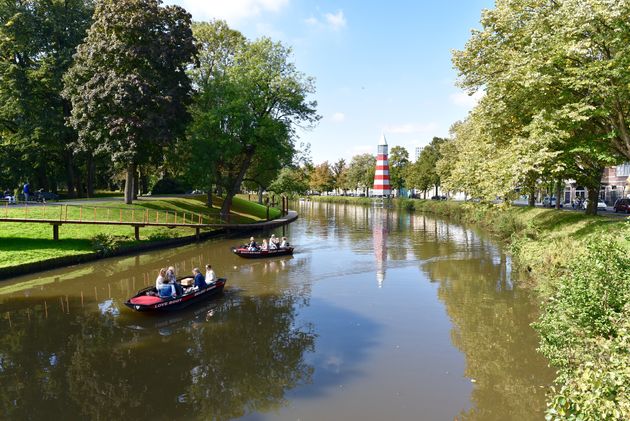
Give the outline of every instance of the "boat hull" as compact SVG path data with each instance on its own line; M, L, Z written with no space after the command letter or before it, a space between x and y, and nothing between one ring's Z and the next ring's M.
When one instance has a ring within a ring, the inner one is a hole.
M205 301L222 293L227 280L224 278L219 278L214 284L210 285L206 288L177 297L149 304L143 304L131 302L135 298L145 296L148 291L154 290L153 286L142 290L125 302L126 306L134 310L139 312L158 313L175 311L183 309L193 304Z
M233 253L240 257L252 259L267 258L282 256L292 255L294 249L291 247L282 249L261 251L251 251L245 248L232 248Z

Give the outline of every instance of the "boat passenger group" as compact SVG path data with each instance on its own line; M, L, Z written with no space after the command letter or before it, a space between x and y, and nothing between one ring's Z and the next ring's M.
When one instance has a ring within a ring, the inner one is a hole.
M206 288L214 283L217 279L214 271L209 263L206 267L206 273L205 277L197 267L192 270L193 278L188 278L182 279L181 284L177 281L175 273L175 268L172 266L167 269L165 268L160 269L159 274L156 280L156 286L157 293L160 298L173 298L191 292Z
M289 244L286 237L282 237L282 240L278 239L273 233L269 239L269 243L265 238L262 242L262 245L258 245L253 237L250 238L250 241L246 248L250 251L261 251L274 250L288 248Z

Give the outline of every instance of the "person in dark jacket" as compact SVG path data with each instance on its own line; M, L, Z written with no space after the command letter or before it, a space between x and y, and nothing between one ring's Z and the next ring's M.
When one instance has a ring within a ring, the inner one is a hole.
M23 192L25 200L25 202L28 202L30 194L30 186L28 182L26 182L23 187Z
M194 281L194 286L199 288L200 289L206 288L207 284L206 286L204 275L200 272L199 268L195 268L193 269Z

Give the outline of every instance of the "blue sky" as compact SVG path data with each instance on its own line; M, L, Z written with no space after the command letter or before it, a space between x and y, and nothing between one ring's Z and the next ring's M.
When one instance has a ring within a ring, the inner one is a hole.
M365 152L374 153L382 131L386 136L390 147L397 145L407 147L413 160L414 147L426 145L435 136L447 136L450 124L465 117L476 99L468 96L455 86L456 72L452 69L451 50L463 48L472 28L478 28L482 9L493 7L493 0L386 1L226 0L166 0L165 4L177 4L186 8L197 21L219 18L251 39L268 36L293 48L295 62L299 70L316 79L318 112L323 118L314 129L300 133L300 140L309 142L314 163L331 162Z

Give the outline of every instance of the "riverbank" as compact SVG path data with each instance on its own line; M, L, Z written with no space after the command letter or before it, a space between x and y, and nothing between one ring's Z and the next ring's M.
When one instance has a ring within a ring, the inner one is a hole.
M579 419L630 419L630 278L630 220L597 216L587 216L582 213L535 208L491 205L446 201L402 200L394 200L395 206L412 211L430 213L464 223L478 226L490 232L507 245L518 266L528 271L533 284L541 294L541 316L535 326L541 337L540 351L558 371L556 385L549 393L547 415L550 420ZM370 204L370 199L329 197L325 199L312 198L317 201L343 203Z
M106 256L125 254L138 251L182 244L198 240L191 228L142 227L140 240L135 240L132 226L93 225L81 225L65 224L60 228L60 241L53 241L49 224L23 223L11 223L3 222L0 226L0 279L50 268L85 262ZM182 198L140 199L133 206L123 207L120 201L101 201L84 206L74 205L52 207L33 206L28 209L29 217L45 217L50 218L53 213L66 212L69 218L79 219L79 213L85 218L95 215L97 219L112 218L126 220L147 211L159 213L159 217L165 217L168 211L171 218L199 215L203 223L220 223L219 213L220 200L216 200L212 209L205 205L205 196ZM258 204L235 198L230 224L243 224L246 230L250 225L252 230L258 229L259 223L266 220L267 208ZM226 233L225 229L218 228L205 230L200 233L200 239L209 238ZM27 211L23 208L4 208L3 215L20 216ZM270 219L278 218L281 214L278 209L270 208Z

